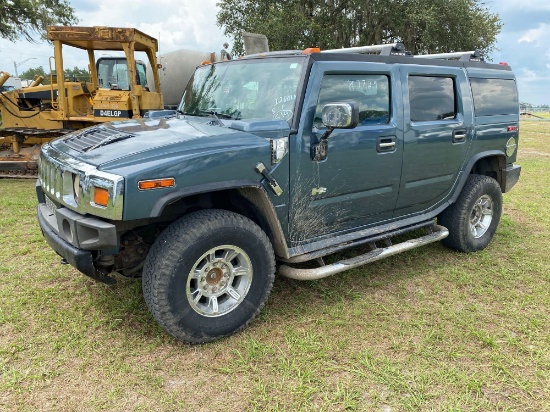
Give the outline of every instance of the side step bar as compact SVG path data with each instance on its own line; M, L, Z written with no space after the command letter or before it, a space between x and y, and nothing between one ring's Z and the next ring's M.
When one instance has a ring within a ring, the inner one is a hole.
M304 269L294 268L287 265L281 265L278 271L282 276L298 280L315 280L330 276L365 264L369 263L412 249L444 239L449 235L448 229L442 226L435 225L431 228L433 232L424 236L393 245L381 248L376 248L365 254L349 259L344 260L328 265L312 269Z

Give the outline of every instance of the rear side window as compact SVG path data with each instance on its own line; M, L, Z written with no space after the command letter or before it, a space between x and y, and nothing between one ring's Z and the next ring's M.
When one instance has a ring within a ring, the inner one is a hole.
M420 76L410 76L408 81L409 87L409 95L410 113L411 121L416 122L454 119L456 116L456 103L454 83L454 79L450 77Z
M325 75L322 80L315 116L314 123L317 128L323 127L321 116L324 105L328 103L353 101L359 105L359 122L363 125L368 125L385 124L389 122L390 116L389 79L386 75L358 74L360 75L334 75Z
M471 78L470 81L473 95L475 112L475 116L488 116L512 114L517 114L519 110L518 95L515 81L512 79L499 79Z

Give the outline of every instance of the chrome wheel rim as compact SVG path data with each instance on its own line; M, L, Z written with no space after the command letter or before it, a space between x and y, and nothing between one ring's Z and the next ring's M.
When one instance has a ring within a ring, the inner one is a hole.
M493 218L494 209L493 204L491 197L487 195L483 195L476 201L472 210L470 217L469 224L469 228L471 235L475 238L479 238L483 236L488 230Z
M201 315L209 317L217 317L228 313L237 308L244 299L249 290L252 280L253 273L252 266L249 256L239 247L231 245L222 245L213 248L204 253L194 264L189 274L186 289L187 298L192 308Z

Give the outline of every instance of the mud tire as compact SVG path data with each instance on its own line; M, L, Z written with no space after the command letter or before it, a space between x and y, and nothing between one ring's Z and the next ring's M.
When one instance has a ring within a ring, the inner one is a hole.
M172 223L156 240L149 253L144 267L142 280L144 299L155 320L170 334L180 340L191 343L204 343L232 334L246 327L257 315L266 302L274 281L275 259L271 243L261 228L248 218L228 211L213 209L191 213ZM227 280L221 280L213 286L203 281L210 273L213 278L217 274L229 277L239 270L246 275L234 275L234 289L217 298L212 291L222 289ZM216 302L223 297L226 308ZM201 292L213 294L207 298ZM232 296L241 296L238 300Z
M461 252L472 252L484 249L491 241L499 223L502 211L502 194L500 186L496 180L487 176L473 174L469 176L456 202L449 207L438 216L438 223L449 229L449 236L442 241L445 246Z

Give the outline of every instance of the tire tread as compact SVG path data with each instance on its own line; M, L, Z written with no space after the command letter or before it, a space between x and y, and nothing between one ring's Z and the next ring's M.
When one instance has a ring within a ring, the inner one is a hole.
M228 211L217 209L208 209L191 213L174 222L163 231L150 250L143 271L142 284L144 299L152 315L162 328L178 339L194 344L203 343L230 335L244 329L259 313L265 305L274 281L275 273L275 258L272 246L266 234L251 220L241 215ZM180 257L177 244L187 244L202 236L208 235L212 228L225 226L244 229L252 232L260 243L259 247L264 248L268 253L268 258L265 264L268 268L267 293L251 317L238 328L227 334L213 337L207 336L197 337L183 330L177 324L177 320L170 312L170 305L165 295L159 293L159 289L166 289L168 285L167 269L177 264Z

